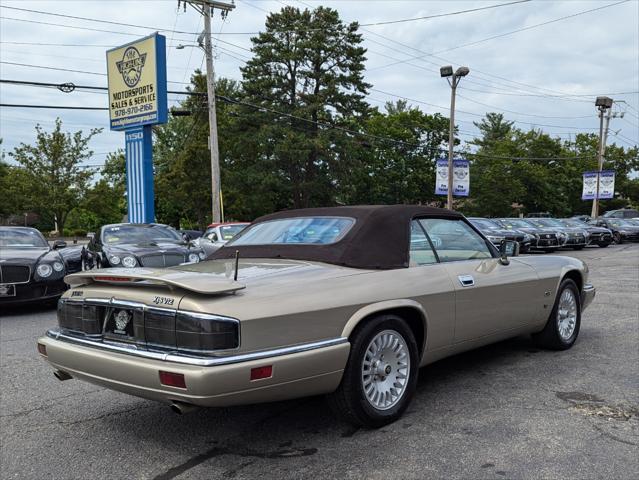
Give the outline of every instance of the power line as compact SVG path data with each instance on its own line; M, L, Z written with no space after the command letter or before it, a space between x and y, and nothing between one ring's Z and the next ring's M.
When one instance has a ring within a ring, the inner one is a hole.
M438 54L474 45L495 39L525 31L543 26L561 21L578 16L608 8L621 4L626 3L631 0L621 0L621 1L595 8L579 12L540 23L517 29L512 31L506 32L463 44L437 51L429 53L425 55L414 56L409 58L375 68L370 70L385 68L395 65L422 58L425 56L434 56Z
M197 34L200 32L191 32L185 31L119 22L110 21L101 19L69 15L45 11L0 5L0 8L52 16L112 25L145 29L150 30L183 34ZM458 15L509 6L517 4L529 2L531 0L518 0L512 2L443 13L426 16L408 18L389 21L366 23L359 24L361 26L375 26L410 22ZM111 33L131 35L137 35L132 33L93 29L89 27L81 27L22 19L10 17L0 17L5 19L56 26ZM220 33L220 35L256 35L262 33L253 31L254 32L230 32ZM315 29L309 29L303 31L317 31L322 29L317 28ZM299 30L289 32L299 33Z
M366 27L410 22L457 15L474 12L498 8L523 3L527 3L531 0L519 0L512 2L492 5L484 7L480 7L469 9L439 14L395 20L360 24L360 26Z
M61 71L75 73L79 73L91 75L102 76L108 76L104 73L80 70L70 69L40 65L27 64L14 62L0 61L0 64L5 64L9 65L26 67L31 68L44 69L48 70ZM187 82L180 82L167 80L168 83L183 84L191 85Z
M50 109L73 110L109 110L109 107L97 107L75 106L68 106L46 105L20 104L0 103L0 107L26 108L45 109Z
M103 86L81 85L76 85L70 82L64 83L41 82L4 79L0 79L0 83L12 84L30 86L55 88L64 92L65 93L69 93L77 89L93 90L98 91L106 91L109 89ZM202 92L176 91L167 90L168 95L169 94L201 96L206 96L206 93Z

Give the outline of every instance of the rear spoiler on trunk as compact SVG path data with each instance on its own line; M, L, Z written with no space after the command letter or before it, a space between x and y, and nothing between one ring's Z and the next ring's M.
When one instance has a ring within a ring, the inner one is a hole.
M94 283L106 283L124 286L151 286L164 285L178 288L201 294L207 294L212 295L216 294L231 293L245 288L245 285L231 279L221 278L217 275L207 273L161 269L135 268L131 269L123 268L108 268L75 273L65 277L65 281L72 287Z

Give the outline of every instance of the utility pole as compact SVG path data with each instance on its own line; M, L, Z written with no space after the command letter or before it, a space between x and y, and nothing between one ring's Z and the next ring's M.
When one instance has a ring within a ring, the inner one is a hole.
M209 123L209 144L211 159L212 207L212 223L219 223L221 219L220 176L219 153L216 112L215 85L215 77L211 37L211 22L212 14L216 8L221 10L223 18L227 15L229 11L235 8L234 4L211 0L186 0L185 3L190 5L204 16L204 31L198 40L198 42L205 52L207 71L207 88ZM178 0L178 9L182 1Z
M456 89L461 79L469 73L469 67L459 67L453 74L453 70L452 66L445 66L440 68L440 76L447 78L448 82L451 87L451 101L450 114L449 137L448 168L447 209L453 209L453 172L454 138L454 115L455 107ZM452 77L450 79L446 77Z
M597 97L595 104L598 107L600 123L599 134L598 164L596 192L595 199L594 197L591 213L591 217L596 219L599 215L599 197L600 175L603 168L603 158L606 140L604 134L604 112L611 109L613 101L610 97ZM607 136L609 122L610 120L610 111L606 117L606 123L605 132Z

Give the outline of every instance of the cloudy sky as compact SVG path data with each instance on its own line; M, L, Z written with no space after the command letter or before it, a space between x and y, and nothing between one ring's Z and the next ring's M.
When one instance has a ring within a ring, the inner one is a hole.
M471 139L476 129L473 125L487 111L502 112L522 129L539 128L567 140L581 132L596 132L599 126L593 101L597 95L608 95L618 101L615 107L625 117L612 119L609 142L627 146L639 144L639 1L559 1L537 0L466 13L394 23L385 22L458 12L510 2L497 0L476 1L310 0L235 0L236 7L224 22L217 13L213 22L217 75L241 79L239 68L250 55L251 33L262 30L267 14L288 5L304 8L322 5L337 9L344 20L361 22L368 54L366 80L373 85L368 101L381 107L385 101L403 98L427 112L447 114L450 97L449 85L439 77L439 65L467 65L471 72L462 82L458 91L456 120L463 140ZM193 70L204 66L202 52L192 46L204 24L194 9L177 9L177 0L4 0L0 1L0 79L106 86L105 50L159 30L167 36L168 76L170 90L183 90ZM104 127L105 131L94 139L91 145L95 153L89 164L102 164L107 153L123 146L125 134L109 131L107 111L48 110L0 107L0 135L4 140L3 149L8 152L21 142L33 142L36 122L49 129L58 115L70 130ZM107 107L107 96L99 92L62 93L55 89L0 84L0 103ZM169 94L170 105L180 97ZM66 16L83 17L99 21L76 19ZM125 26L106 22L129 23ZM174 48L183 43L187 48Z

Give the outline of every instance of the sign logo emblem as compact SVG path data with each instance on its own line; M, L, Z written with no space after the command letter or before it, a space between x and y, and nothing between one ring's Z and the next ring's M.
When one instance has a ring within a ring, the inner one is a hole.
M115 315L115 322L116 328L115 333L119 333L123 334L127 333L125 331L126 327L129 322L130 318L130 314L125 310L119 310Z
M122 60L116 63L118 71L119 71L126 85L131 88L135 87L138 83L141 77L142 70L146 61L147 53L140 54L138 50L134 47L128 47L124 52Z

